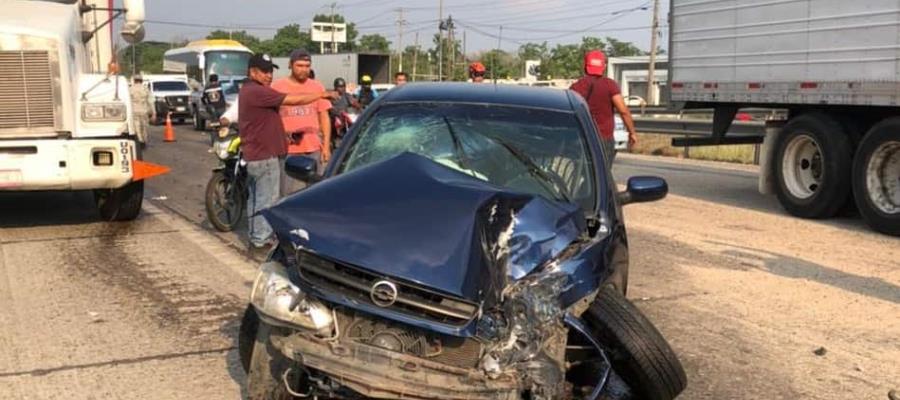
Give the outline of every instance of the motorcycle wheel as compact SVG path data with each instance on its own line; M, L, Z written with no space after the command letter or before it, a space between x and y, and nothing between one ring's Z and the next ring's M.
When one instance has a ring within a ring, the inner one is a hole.
M245 198L235 183L227 178L222 171L215 171L207 184L206 191L205 202L208 220L218 230L222 232L228 232L233 230L240 221L244 213Z

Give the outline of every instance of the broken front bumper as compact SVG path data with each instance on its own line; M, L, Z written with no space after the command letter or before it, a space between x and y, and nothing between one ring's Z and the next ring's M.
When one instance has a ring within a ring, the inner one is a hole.
M315 370L331 378L334 382L353 390L367 397L377 398L430 399L491 399L510 400L519 399L520 384L514 375L503 375L495 379L490 379L475 369L459 368L369 345L344 340L328 341L309 337L302 333L281 329L286 334L279 336L274 331L270 342L281 354L304 368ZM284 372L277 372L276 377Z

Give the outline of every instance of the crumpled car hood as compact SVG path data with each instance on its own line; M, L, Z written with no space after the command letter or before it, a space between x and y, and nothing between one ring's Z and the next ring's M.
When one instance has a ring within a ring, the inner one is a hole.
M392 278L411 282L455 296L478 302L492 296L496 301L505 287L556 256L584 232L584 218L579 206L532 195L512 192L444 166L420 155L404 153L390 159L325 180L284 200L262 212L281 241L289 240L295 248L302 248L326 258L358 267Z

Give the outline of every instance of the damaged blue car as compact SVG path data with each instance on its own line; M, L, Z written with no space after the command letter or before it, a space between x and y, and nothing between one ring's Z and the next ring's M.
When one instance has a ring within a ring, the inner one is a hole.
M667 195L666 181L655 177L632 177L619 192L606 165L598 134L585 103L573 91L496 85L446 84L409 84L386 93L367 109L335 154L323 176L317 176L315 165L305 158L288 158L285 165L288 175L314 184L262 212L276 233L278 244L260 269L240 331L239 348L251 399L327 398L352 399L673 399L686 387L686 376L677 356L654 326L625 297L628 280L628 242L621 209L624 204L657 200Z

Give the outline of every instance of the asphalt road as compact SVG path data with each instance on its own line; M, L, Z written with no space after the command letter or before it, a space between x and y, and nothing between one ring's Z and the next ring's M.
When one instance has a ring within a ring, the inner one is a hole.
M631 258L629 296L651 318L680 356L690 381L683 399L886 399L889 390L900 387L900 239L873 234L853 217L829 221L805 221L786 216L773 198L757 194L754 169L630 156L619 157L613 171L620 184L633 175L659 175L669 180L671 196L660 202L626 206ZM243 226L235 233L212 233L204 219L204 186L217 160L208 152L208 137L179 125L175 143L161 143L159 127L144 158L172 167L172 173L148 182L143 215L133 223L98 223L88 193L0 194L0 377L0 398L31 399L136 399L239 398L244 380L234 350L235 329L256 264L243 255Z

